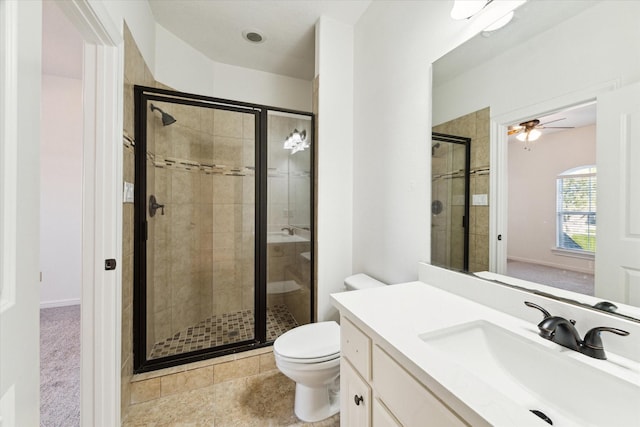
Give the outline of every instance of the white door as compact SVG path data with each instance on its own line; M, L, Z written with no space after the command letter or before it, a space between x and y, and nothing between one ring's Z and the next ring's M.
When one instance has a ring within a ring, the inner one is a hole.
M39 179L40 103L41 71L41 2L0 0L0 426L39 426Z
M640 99L640 82L597 97L597 149L596 153L598 178L597 203L597 232L595 276L595 294L602 298L640 306Z

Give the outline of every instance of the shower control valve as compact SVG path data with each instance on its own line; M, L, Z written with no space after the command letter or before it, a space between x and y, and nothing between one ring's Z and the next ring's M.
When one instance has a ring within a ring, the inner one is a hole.
M161 209L161 215L164 215L164 205L158 203L154 195L151 195L149 199L149 213L150 217L154 217L158 209Z

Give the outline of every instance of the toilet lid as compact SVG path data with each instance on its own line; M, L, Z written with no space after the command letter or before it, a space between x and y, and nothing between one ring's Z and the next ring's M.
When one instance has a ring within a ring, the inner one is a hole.
M285 333L276 339L274 343L274 351L283 357L294 359L316 359L340 353L340 327L334 320L325 322L313 323L297 327Z

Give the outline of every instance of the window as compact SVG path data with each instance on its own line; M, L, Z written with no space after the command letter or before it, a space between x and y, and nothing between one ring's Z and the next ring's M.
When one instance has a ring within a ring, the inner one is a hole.
M596 166L582 166L568 170L559 175L557 179L557 248L594 254L596 246L596 190L597 186L596 173Z

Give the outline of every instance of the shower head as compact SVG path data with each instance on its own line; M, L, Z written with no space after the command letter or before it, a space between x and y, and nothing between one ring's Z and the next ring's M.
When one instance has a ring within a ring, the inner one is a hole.
M440 147L440 143L438 142L439 143L432 144L432 156L435 156L435 150Z
M176 120L174 117L157 107L150 103L150 107L151 111L155 111L156 110L160 112L162 116L162 122L164 126L167 126L176 122Z

